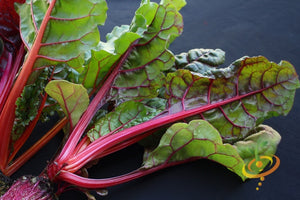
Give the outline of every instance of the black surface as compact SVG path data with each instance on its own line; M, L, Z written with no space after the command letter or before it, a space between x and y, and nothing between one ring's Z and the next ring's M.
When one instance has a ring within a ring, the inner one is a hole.
M170 48L176 54L194 48L220 48L226 51L226 65L245 55L253 56L264 55L269 59L278 63L282 59L290 61L295 66L298 73L300 73L300 60L299 56L300 50L300 0L188 0L187 6L181 10L185 24L183 36L177 38ZM243 183L237 176L218 164L209 161L203 160L170 168L122 185L110 188L109 195L100 199L118 200L122 199L139 200L167 199L180 200L184 199L191 200L222 199L245 200L260 199L285 199L289 200L300 199L300 181L299 158L300 152L299 148L300 142L299 129L300 115L300 91L297 91L294 107L287 117L278 117L264 122L279 132L283 136L276 155L281 159L281 164L278 170L266 177L259 191L254 190L260 180L254 179ZM94 175L106 174L106 176L115 175L137 168L141 161L142 151L137 145L102 160L102 165L93 170ZM116 25L129 24L134 13L139 4L139 0L108 0L109 6L108 19L105 27L101 28L102 38ZM13 177L31 173L37 176L45 165L47 160L57 147L60 135L45 148L18 172ZM70 191L61 196L62 200L70 199L74 200L85 199L84 195L77 191Z

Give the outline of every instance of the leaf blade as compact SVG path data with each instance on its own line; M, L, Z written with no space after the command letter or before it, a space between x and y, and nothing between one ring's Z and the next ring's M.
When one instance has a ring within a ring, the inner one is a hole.
M44 66L55 65L61 62L67 63L69 66L79 70L84 62L84 53L96 47L100 39L98 32L97 25L103 24L106 18L106 14L107 6L105 0L89 1L75 1L72 7L67 1L62 0L56 1L54 7L50 8L48 5L49 2L45 0L37 1L33 1L27 0L26 3L18 6L18 10L21 17L21 34L24 41L27 45L28 49L32 48L37 35L42 31L44 32L40 45L34 68L38 68ZM47 24L45 30L40 30L40 26L43 22ZM82 7L82 9L70 10L74 5ZM50 9L52 9L49 16L45 13ZM29 11L32 15L27 15Z
M277 64L270 62L265 58L261 57L243 58L235 62L227 68L219 69L216 68L210 69L210 76L208 77L201 74L193 73L186 70L178 70L177 72L168 74L166 87L166 93L169 105L168 108L170 114L199 107L202 107L204 111L199 113L198 118L207 120L215 126L220 131L223 138L229 141L244 137L249 131L264 120L274 116L285 115L289 112L292 106L295 92L295 89L299 87L299 82L298 77L292 65L288 63L281 63ZM212 107L206 111L205 107ZM287 87L283 87L282 84L287 84Z
M109 134L113 134L120 131L144 122L150 120L162 112L163 111L156 107L156 108L151 105L147 105L147 103L141 102L130 101L126 101L118 106L115 110L109 113L100 119L95 123L93 128L89 130L87 134L90 139L90 141L94 141L102 136ZM160 104L162 102L157 102Z
M158 147L152 152L150 154L144 162L143 167L147 169L160 165L187 160L192 158L196 159L205 158L218 162L222 164L239 175L240 177L244 178L242 173L243 161L240 157L235 148L228 144L223 144L220 136L217 130L206 121L202 120L196 120L189 123L190 124L181 123L177 123L171 126L166 132L163 136Z
M75 84L68 82L64 80L56 80L49 82L46 87L45 90L51 97L57 100L66 115L69 119L71 128L71 131L79 120L81 116L88 106L89 102L89 98L86 89L80 84Z
M183 24L182 17L174 5L172 3L165 5L157 5L155 15L152 21L148 19L144 21L148 23L151 22L132 52L122 67L111 92L111 97L114 99L140 99L156 97L158 94L156 90L162 86L162 80L163 76L162 72L172 67L175 59L172 53L167 49L172 41L181 34Z
M206 159L211 160L223 165L233 172L240 176L243 181L247 178L242 170L250 164L254 174L259 174L264 167L269 163L269 160L263 160L261 166L252 166L253 160L256 160L257 156L268 156L272 157L275 153L281 138L277 132L271 128L265 125L259 126L256 130L252 132L252 135L234 144L234 145L223 143L219 133L209 122L202 120L194 120L188 123L177 123L172 125L165 133L161 139L159 145L144 158L142 169L148 169L160 166L171 166L177 163L182 163L197 159Z

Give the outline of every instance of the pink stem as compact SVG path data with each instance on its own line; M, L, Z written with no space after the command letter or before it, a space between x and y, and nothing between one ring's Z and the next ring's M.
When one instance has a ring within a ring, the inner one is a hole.
M74 185L85 188L92 189L98 189L105 188L124 183L144 176L159 170L166 167L166 166L162 165L157 167L156 167L145 170L141 169L131 172L131 173L116 177L103 179L97 179L85 178L67 171L63 170L61 171L59 175L59 179L63 180L73 185Z
M101 189L121 184L147 175L166 168L181 164L186 163L200 159L198 157L194 157L185 160L168 163L168 161L160 165L151 167L152 168L141 168L127 174L115 177L110 178L98 179L86 178L75 174L68 171L62 170L58 176L59 179L69 183L83 188L92 189Z
M227 104L244 98L261 92L273 86L269 86L269 87L242 95L237 96L223 101L215 103L189 110L185 110L174 114L170 114L157 119L150 120L141 124L128 128L117 133L104 138L100 138L91 143L87 148L71 158L70 160L66 161L66 165L63 169L69 171L74 172L79 169L87 163L99 156L103 152L108 149L124 141L129 140L141 134L160 127L164 125L176 122L181 120L195 115Z
M119 73L120 68L124 63L130 53L134 47L134 45L132 45L123 56L118 64L111 73L110 75L104 83L100 90L96 95L79 121L70 135L59 156L56 160L59 163L65 163L63 162L69 159L69 157L73 156L74 151L82 135L95 114L99 108L103 106L106 102L105 98L110 89L112 84L116 77Z

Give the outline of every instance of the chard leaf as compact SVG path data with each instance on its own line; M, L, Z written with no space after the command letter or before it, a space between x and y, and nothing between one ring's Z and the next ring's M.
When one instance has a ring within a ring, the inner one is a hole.
M183 7L186 5L186 1L184 0L162 0L161 3L162 5L166 5L171 3L176 7L178 11Z
M48 94L58 102L66 116L68 116L71 130L72 130L80 118L82 114L86 109L89 103L89 98L86 89L80 84L76 84L68 82L64 80L54 80L50 82L46 86L45 90Z
M161 72L171 68L174 62L174 56L167 48L173 40L181 34L183 25L182 18L175 6L171 3L164 5L153 6L153 2L151 5L146 4L142 4L141 8L138 10L130 30L139 30L136 26L140 21L146 21L147 29L139 40L138 44L136 44L125 62L120 69L120 73L117 77L111 91L111 98L121 100L137 99L152 98L158 96L158 90L162 85L163 73ZM155 12L149 12L150 8L155 8Z
M252 130L265 119L274 116L287 114L291 108L293 101L295 90L299 85L298 77L293 67L288 62L283 62L278 65L270 62L265 57L256 57L252 58L243 58L226 68L220 69L214 68L211 72L215 79L208 78L198 73L194 73L187 70L178 70L173 73L169 73L166 78L165 93L168 102L165 108L161 102L160 106L151 108L158 108L162 112L149 122L143 123L139 121L142 128L146 127L150 130L183 120L204 119L213 125L220 133L223 141L232 143L246 137L249 133ZM261 88L253 88L249 86L247 80L251 82L254 71L261 76L257 79L265 81L260 84ZM265 99L270 96L268 94L276 89L277 100L281 100L282 104L278 105ZM150 144L146 141L142 141L148 148L152 148L156 147L156 143ZM100 138L100 136L95 129L91 134L98 134L90 137ZM113 130L106 129L105 133ZM244 89L247 85L248 90Z
M99 87L100 82L104 79L111 68L114 64L125 52L134 41L141 37L137 34L129 31L129 26L124 25L120 27L115 27L111 33L107 35L107 43L100 42L96 50L92 50L91 57L86 65L84 69L85 71L81 73L81 81L86 88L94 89Z
M106 18L106 12L107 8L105 0L96 0L91 2L87 0L81 1L77 0L72 2L64 0L55 0L51 1L43 0L28 0L23 4L17 4L16 8L20 16L20 34L28 51L28 55L23 67L27 70L26 77L22 77L26 81L27 87L24 82L23 95L16 97L17 106L15 114L17 117L14 123L13 129L16 135L12 137L18 139L27 125L35 118L41 114L41 108L38 107L42 100L40 91L41 87L34 83L39 82L39 76L43 74L43 70L47 68L51 70L54 66L55 70L44 80L47 82L53 78L58 79L66 79L70 81L74 81L80 72L85 59L85 54L93 48L95 48L100 40L97 25L103 24ZM33 98L21 99L26 97L30 92ZM24 110L30 110L29 116L26 116ZM61 68L67 68L60 71L61 73L57 71ZM73 9L79 6L82 9Z
M140 7L136 12L134 17L130 25L123 25L120 27L115 27L112 32L107 35L107 42L100 42L97 49L93 50L90 58L84 69L85 71L82 76L81 79L85 87L94 89L98 89L99 85L106 77L108 73L116 66L120 68L120 72L116 79L111 91L110 97L114 99L125 100L157 97L157 89L162 86L162 79L163 75L161 72L170 68L174 62L173 54L166 49L173 40L182 33L182 18L173 4L161 5L148 1L143 1ZM124 55L126 51L130 53Z
M56 66L54 70L53 67L38 70L31 74L31 78L28 80L27 84L24 88L20 98L17 99L16 104L15 118L11 136L13 141L18 140L26 128L37 116L39 110L42 110L42 114L39 118L39 120L44 122L48 120L50 116L54 115L56 111L60 111L60 109L56 102L51 98L46 97L44 89L50 79L61 80L59 79L68 80L74 82L78 82L77 74L75 70L67 67L63 64ZM46 98L45 105L43 105L43 98Z
M87 52L96 47L99 42L99 35L97 25L105 23L107 6L105 0L98 0L94 1L84 0L76 0L72 1L62 0L54 0L54 7L49 7L49 1L45 0L28 0L23 4L18 4L17 9L21 19L21 23L20 27L22 37L28 49L31 50L35 44L36 40L38 34L43 34L42 42L39 45L38 55L33 68L37 68L45 66L55 65L61 62L67 63L70 66L80 71L84 61L85 52ZM41 29L42 23L46 23L46 29ZM52 14L48 15L47 12Z
M40 71L40 72L35 82L29 84L25 86L20 98L17 99L16 103L16 107L14 124L11 135L11 138L13 142L20 138L24 131L27 126L33 120L34 120L40 108L41 104L41 100L44 94L44 89L48 81L49 74L50 72L48 68L43 69L45 70Z
M202 120L193 120L189 124L183 123L177 123L172 125L161 138L159 145L157 148L148 154L144 161L143 168L149 169L161 165L170 166L174 164L197 159L208 159L214 161L223 165L238 175L244 180L246 179L243 173L243 168L252 160L256 158L255 154L272 156L275 152L280 139L279 133L265 126L257 129L261 131L256 133L242 141L239 142L234 145L224 144L218 131L210 124L206 121ZM264 161L263 165L259 168L253 169L256 174L260 172L259 170L266 166L267 162Z
M187 70L179 70L173 73L169 73L166 79L166 96L168 99L168 110L169 114L191 110L198 107L200 112L193 118L201 118L210 122L214 127L218 129L224 140L229 142L246 136L248 132L259 124L264 120L274 116L285 115L291 110L296 89L300 86L298 78L294 68L290 63L283 61L278 64L269 61L265 58L260 56L251 58L243 58L235 62L227 68L211 68L209 72L209 78L198 73L194 73Z
M189 123L190 124L182 123L177 123L172 125L166 132L161 139L158 147L154 151L149 154L147 158L144 162L143 167L148 169L160 165L173 163L183 161L190 159L197 159L204 158L215 161L225 166L232 171L236 173L241 177L244 178L242 171L243 165L244 163L242 159L239 155L237 151L232 145L228 144L223 144L220 136L218 131L210 124L206 121L202 120L196 120Z
M154 100L150 102L144 102L146 103L131 101L127 101L121 104L114 110L98 120L94 126L87 134L91 141L93 141L104 135L109 134L115 133L122 130L136 125L149 120L159 114L162 110L159 109L161 102L153 102Z
M113 29L112 32L107 34L106 38L108 42L100 42L95 50L93 50L90 58L84 69L86 71L82 74L81 79L85 87L88 88L96 89L106 76L110 70L114 67L114 65L129 48L134 45L133 42L141 38L149 25L150 25L154 18L158 5L155 3L149 2L142 2L140 8L136 12L135 16L130 25L123 25L119 27L118 26ZM121 64L123 64L121 60Z
M173 70L180 69L185 69L202 74L205 76L206 75L208 71L210 71L211 67L216 67L223 64L225 61L225 52L220 49L214 49L216 50L210 49L193 49L186 53L182 53L178 55L175 56L175 64L173 68Z

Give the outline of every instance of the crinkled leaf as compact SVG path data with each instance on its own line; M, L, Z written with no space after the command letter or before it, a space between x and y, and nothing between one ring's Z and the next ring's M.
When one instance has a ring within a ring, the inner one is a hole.
M40 45L37 58L33 68L58 64L59 62L63 62L80 71L84 61L84 54L97 46L99 42L99 35L97 25L105 23L107 6L105 0L98 0L94 1L84 0L76 0L72 1L60 0L55 1L55 4L51 11L50 16L46 16L47 9L51 9L47 0L28 0L23 5L18 5L17 9L21 18L21 34L28 49L30 50L33 46L37 35L43 33L42 43L35 45ZM47 26L45 30L40 30L41 24L47 22Z
M111 133L115 133L122 130L136 125L149 120L153 118L161 112L161 102L153 102L156 100L152 100L148 102L143 102L127 101L121 104L113 111L98 120L92 129L87 133L91 141L93 141L106 134Z
M219 130L223 138L227 141L231 141L246 136L248 132L259 124L264 120L271 117L281 115L286 115L290 110L294 101L295 89L300 86L298 78L294 68L290 63L283 61L278 64L269 61L265 58L260 56L251 58L243 58L235 62L227 68L212 68L209 72L211 78L203 77L203 74L193 73L187 70L179 70L173 73L169 73L166 79L166 93L168 100L169 107L168 109L170 114L191 110L198 107L199 111L195 117L204 119L210 122L213 126Z
M57 101L63 110L66 116L68 116L70 124L72 130L80 118L82 114L86 109L89 103L89 98L86 89L80 84L76 84L62 80L54 80L50 82L46 86L45 90L49 95Z
M189 124L183 123L176 123L171 126L162 137L158 147L148 155L144 161L143 167L147 169L161 165L170 165L196 159L208 159L220 163L238 175L244 180L246 178L243 173L243 167L248 164L248 162L256 158L255 154L262 155L273 155L280 140L279 134L269 128L267 128L247 138L243 141L239 142L234 145L227 144L223 144L222 139L218 131L210 124L206 121L202 120L193 120ZM254 173L259 173L259 170L254 169ZM263 167L265 167L267 163L264 163Z
M211 67L216 67L223 64L225 61L225 52L220 49L193 49L186 53L182 53L178 55L175 56L175 64L173 68L173 70L180 69L185 69L202 74L203 76L207 76L207 73L210 71Z
M124 25L120 27L115 27L111 33L107 35L107 42L100 42L96 50L92 51L91 57L85 67L85 72L81 79L86 87L95 89L106 77L109 72L116 66L120 68L120 73L117 77L110 96L115 99L121 99L125 100L146 98L155 97L157 94L157 88L161 87L163 74L161 72L171 67L174 62L173 54L166 49L169 45L182 31L182 18L172 3L165 5L161 5L148 1L143 1L137 11L130 25ZM131 52L124 56L125 51Z
M134 20L136 25L138 21L143 20L149 23L147 30L142 36L128 57L125 63L123 64L112 88L111 95L113 99L136 99L151 98L157 96L158 90L162 85L162 80L163 76L162 72L171 68L174 62L174 55L167 49L169 45L175 38L181 34L182 30L182 18L173 4L161 5L155 7L153 3L147 7L147 4L142 4L142 7L138 10ZM154 17L152 13L143 11L152 8L156 8ZM132 24L131 30L138 30L136 26Z
M85 87L89 88L98 89L95 87L99 87L99 83L105 78L108 73L117 63L116 63L121 57L133 44L133 42L141 38L146 30L153 20L158 6L156 3L152 3L148 1L149 2L142 3L139 9L137 10L131 25L123 25L119 27L118 26L113 29L112 32L107 34L106 38L108 42L100 42L97 49L93 50L90 58L84 69L86 71L82 75L81 79Z
M42 96L44 95L44 89L46 85L48 82L48 78L50 71L48 68L43 69L45 70L40 71L36 80L33 82L25 86L20 98L17 99L16 103L16 107L14 124L11 136L13 142L20 138L28 124L33 120L34 120L37 114L39 109L40 109Z
M114 64L124 53L134 41L141 37L137 34L129 31L129 26L124 26L119 27L115 27L111 33L107 35L107 43L101 42L98 46L98 50L93 50L89 62L85 66L84 71L81 75L81 80L85 87L94 89L94 88L98 87L100 82L104 79Z
M45 94L44 89L49 80L49 77L56 80L58 79L69 80L75 83L79 82L78 81L78 73L73 69L67 67L63 64L56 66L54 70L52 66L51 68L46 68L39 70L35 71L31 76L20 97L17 99L16 104L15 119L12 134L12 140L14 141L20 137L26 128L29 123L35 119L38 113L39 109L41 109L41 103ZM54 99L48 97L46 101L43 109L42 114L39 119L44 122L48 120L50 116L54 116L55 112L61 110Z

